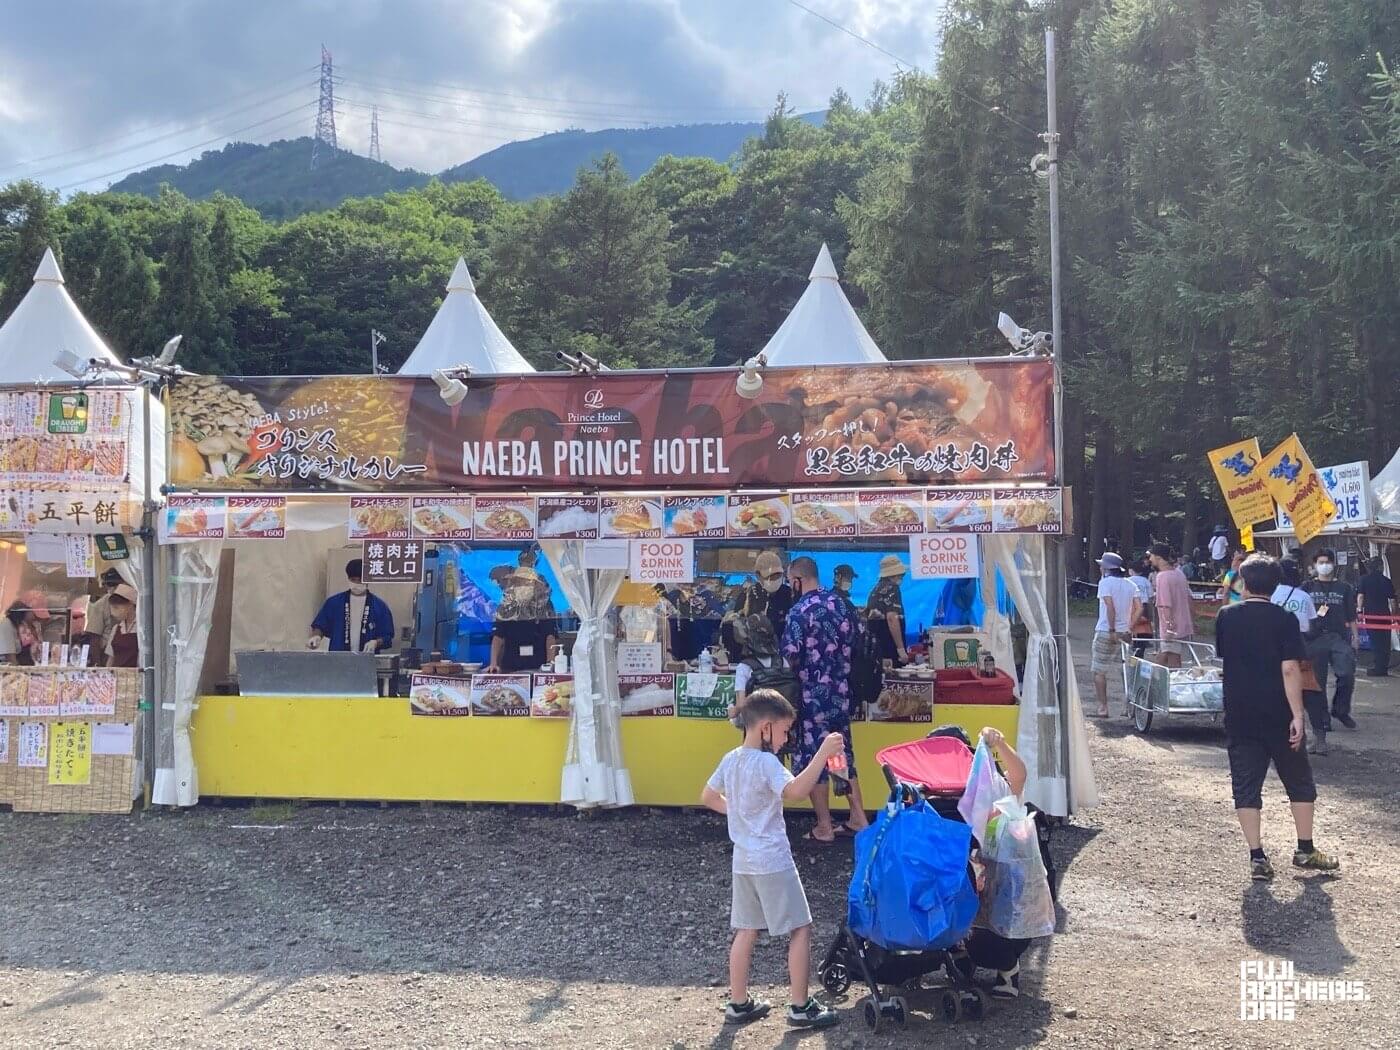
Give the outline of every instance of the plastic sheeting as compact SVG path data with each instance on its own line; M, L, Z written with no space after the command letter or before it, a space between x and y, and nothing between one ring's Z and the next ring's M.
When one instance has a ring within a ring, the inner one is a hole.
M202 540L166 547L168 570L166 577L168 616L160 655L164 695L158 702L157 762L152 801L157 804L188 807L198 804L199 793L189 728L195 704L209 636L218 581L218 567L223 540Z
M541 546L580 622L573 652L574 697L569 737L561 779L561 802L581 808L630 806L634 802L632 787L622 751L620 725L621 708L615 659L615 637L608 614L626 574L625 570L592 570L584 567L585 540L544 541Z
M984 561L994 561L1029 632L1017 736L1017 750L1027 766L1027 782L1023 800L1054 816L1065 816L1097 804L1097 792L1085 733L1077 683L1072 666L1060 668L1056 641L1051 631L1046 592L1046 541L1040 536L983 536ZM1057 685L1060 673L1066 674L1068 704L1061 710Z

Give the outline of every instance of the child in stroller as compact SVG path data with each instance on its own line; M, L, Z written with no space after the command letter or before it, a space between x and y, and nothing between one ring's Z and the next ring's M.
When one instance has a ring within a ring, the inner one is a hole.
M940 1012L950 1024L964 1017L976 1020L984 1016L988 991L997 998L1012 998L1019 994L1019 959L1031 942L1003 937L989 929L974 927L965 939L947 950L910 952L887 950L854 934L844 925L818 970L824 989L835 995L844 994L854 979L866 981L871 993L861 1004L866 1024L875 1031L883 1017L903 1026L908 1009L903 997L881 998L879 985L917 985L921 978L943 969L948 981L938 1000ZM877 757L892 789L925 798L942 816L961 821L957 808L971 769L972 751L966 735L958 726L937 729L923 740L886 749ZM1025 764L1000 732L988 726L981 734L1002 769L1012 793L1020 797L1027 776ZM1035 816L1052 896L1055 888L1048 846L1048 823L1038 811ZM974 843L968 865L968 878L981 892L982 881ZM989 983L976 980L978 968L994 971L996 979Z

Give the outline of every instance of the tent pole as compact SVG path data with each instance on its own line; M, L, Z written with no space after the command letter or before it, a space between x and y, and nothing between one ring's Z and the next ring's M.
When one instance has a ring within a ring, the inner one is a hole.
M1064 476L1063 374L1064 356L1061 315L1060 272L1060 232L1055 32L1048 28L1045 35L1046 58L1047 131L1044 138L1048 160L1051 301L1052 309L1052 346L1054 357L1054 417L1055 471L1062 484ZM1074 672L1069 653L1067 591L1068 546L1073 537L1066 532L1054 540L1054 555L1047 560L1047 595L1052 632L1056 643L1059 667L1056 684L1060 721L1060 763L1066 790L1066 816L1072 809L1073 788L1070 782L1069 729L1069 678Z
M157 736L155 723L158 716L157 687L158 644L155 594L156 556L152 455L152 418L151 400L156 394L157 384L141 384L139 388L143 391L143 503L141 524L142 540L142 592L138 598L149 647L142 671L143 685L142 706L147 717L143 729L143 773L145 805L151 804L157 756L155 751Z

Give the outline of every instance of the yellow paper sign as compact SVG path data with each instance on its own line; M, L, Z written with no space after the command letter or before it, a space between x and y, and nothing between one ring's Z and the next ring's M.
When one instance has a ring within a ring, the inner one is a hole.
M1240 536L1241 546L1245 551L1250 552L1255 550L1253 525L1248 526L1244 526L1240 528Z
M1272 496L1287 513L1292 522L1295 535L1302 544L1321 533L1338 511L1323 485L1321 479L1295 433L1275 447L1257 466L1256 472L1261 474Z
M56 722L51 725L48 755L48 784L53 785L80 786L91 783L92 725L87 722Z
M1274 517L1273 500L1258 468L1261 455L1258 439L1252 438L1216 449L1208 453L1208 459L1218 481L1234 522L1239 529Z

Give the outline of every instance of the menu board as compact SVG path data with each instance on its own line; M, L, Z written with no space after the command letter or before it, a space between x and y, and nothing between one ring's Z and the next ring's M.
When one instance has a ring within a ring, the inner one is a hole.
M927 723L932 721L934 698L934 680L895 680L887 677L876 702L867 705L866 715L869 721Z
M58 714L65 716L76 715L115 715L118 683L115 674L109 670L95 670L68 672L56 676L59 705Z
M537 506L534 497L516 496L477 496L474 502L475 511L474 516L475 532L477 540L534 540L536 536Z
M993 505L994 489L929 489L925 495L927 520L926 531L938 533L991 533L993 525Z
M853 536L857 535L856 490L834 490L830 491L794 491L789 496L792 513L792 534L798 536L819 536L828 537Z
M89 394L75 391L38 392L34 391L0 392L0 476L8 483L43 482L74 482L116 487L126 482L128 467L127 432L129 428L122 391L106 390Z
M419 674L415 674L411 676L409 702L411 714L427 716L469 716L471 712L470 692L472 679Z
M859 535L864 536L896 536L914 534L924 531L925 521L923 494L921 490L907 489L873 490L858 493L858 513Z
M678 538L724 538L726 534L726 498L722 495L685 495L664 497L664 536Z
M618 642L616 653L616 661L619 674L627 675L636 674L644 675L660 673L664 660L663 645L659 642Z
M408 497L354 496L350 498L349 535L350 540L381 539L407 539L410 533L409 516L410 509Z
M56 786L82 786L91 783L92 737L92 724L88 722L57 722L52 725L48 749L48 784Z
M478 716L527 717L530 713L532 686L532 676L528 674L477 674L472 679L470 695L472 714Z
M227 501L226 517L227 525L227 537L231 539L282 539L286 537L287 514L287 502L285 497L244 496L230 496Z
M188 542L204 539L224 538L226 529L226 501L221 497L186 495L170 495L162 517L161 541L169 543Z
M413 498L411 506L411 526L414 537L441 540L469 540L473 538L473 500L468 496L426 496Z
M993 532L1000 533L1060 534L1064 528L1062 490L1057 488L1041 489L999 489L995 491L995 508L993 522Z
M731 493L728 497L728 529L730 537L743 538L785 538L790 536L792 515L788 497L780 493Z
M683 717L717 720L728 719L728 708L736 703L735 680L733 675L692 673L675 675L675 689L676 715Z
M676 713L675 675L668 673L619 675L618 686L621 699L621 713L623 717L671 716Z
M28 715L28 695L30 680L36 677L25 672L10 670L0 670L0 716L15 716L22 717Z
M602 496L600 534L603 538L625 538L630 539L661 538L664 515L661 496L606 496Z
M22 768L43 768L47 767L48 745L48 727L47 723L21 722L19 726L18 741L18 765Z
M574 680L571 674L536 673L532 675L532 687L529 712L531 717L544 718L568 718L571 712L574 693Z
M597 539L599 535L600 500L598 496L543 496L538 498L538 536L542 539Z

